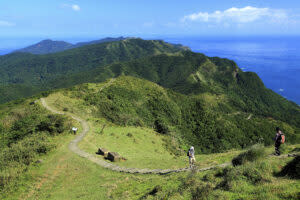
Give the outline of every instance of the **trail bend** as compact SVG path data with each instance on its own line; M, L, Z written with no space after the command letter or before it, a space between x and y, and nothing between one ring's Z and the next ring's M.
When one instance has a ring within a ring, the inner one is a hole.
M182 172L189 171L192 169L190 168L168 169L150 169L144 168L146 169L132 168L122 167L117 165L98 158L93 155L82 150L78 147L78 143L83 140L83 139L87 134L89 132L90 128L87 121L73 114L59 111L49 106L46 101L45 98L41 98L41 100L42 106L53 113L62 115L66 115L72 117L72 118L80 123L82 127L82 131L70 142L68 146L69 150L70 150L81 157L85 158L94 163L100 166L114 171L135 174L133 173L142 174L165 174ZM199 171L204 171L213 169L219 167L225 167L231 165L231 163L227 162L229 163L218 164L220 165L215 165L204 168L199 168L195 170ZM106 87L108 87L114 80L115 79L111 79L111 81L110 81L99 90L100 91Z

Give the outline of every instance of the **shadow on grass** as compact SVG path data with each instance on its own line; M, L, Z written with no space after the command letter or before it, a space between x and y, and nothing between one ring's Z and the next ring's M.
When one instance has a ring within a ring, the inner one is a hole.
M284 176L288 176L289 178L296 179L300 179L300 155L297 156L285 166L284 167L279 173L275 174L275 176L280 177Z

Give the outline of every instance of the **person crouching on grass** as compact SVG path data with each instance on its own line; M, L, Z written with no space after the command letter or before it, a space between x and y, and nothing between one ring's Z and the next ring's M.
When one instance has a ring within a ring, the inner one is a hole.
M193 167L196 161L195 158L195 151L193 146L191 146L188 152L189 160L189 164L191 169Z

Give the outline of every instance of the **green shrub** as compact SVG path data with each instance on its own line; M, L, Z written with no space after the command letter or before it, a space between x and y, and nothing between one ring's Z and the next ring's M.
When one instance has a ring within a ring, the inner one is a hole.
M155 120L154 124L155 130L159 133L163 134L167 134L169 131L169 129L165 122L164 122L161 120Z
M38 132L46 132L50 134L50 135L54 135L59 134L67 130L68 128L66 124L66 118L60 115L41 115L38 113L29 113L29 115L25 116L18 120L14 122L12 126L7 132L7 145L9 146L17 142L30 135L32 135Z
M259 144L258 144L251 146L247 151L240 154L237 157L233 158L232 162L233 166L242 165L246 163L247 162L251 162L256 161L265 157L266 155L265 149L263 145Z
M207 173L203 178L203 181L207 181L212 182L215 180L215 174L213 173L209 173L211 172Z
M197 185L194 189L193 187L191 191L192 200L204 200L209 199L210 196L213 191L214 188L213 187L211 184L199 184L201 185Z
M63 116L57 115L48 115L46 119L40 122L41 123L37 125L37 131L46 131L50 133L51 135L55 135L56 133L60 133L59 134L67 130L66 124L66 120Z
M53 147L45 133L40 133L42 134L34 134L30 136L25 138L21 141L3 149L0 152L0 160L1 166L0 164L0 169L4 169L5 167L10 166L11 163L17 163L21 165L28 165L34 160L36 156L40 154L44 154L51 150Z
M18 142L13 144L10 147L6 147L0 150L0 191L3 195L16 185L18 177L26 170L28 166L36 160L38 155L45 154L51 150L54 146L50 141L46 133L42 133L38 134L33 134L24 138L24 139ZM0 197L1 199L1 194Z
M224 169L223 168L223 172L217 175L223 177L223 180L219 186L220 187L226 190L232 190L237 186L243 182L249 183L255 185L253 184L258 184L264 182L269 181L270 177L272 173L272 168L267 162L261 161L263 162L255 162L246 164L235 167L228 167Z

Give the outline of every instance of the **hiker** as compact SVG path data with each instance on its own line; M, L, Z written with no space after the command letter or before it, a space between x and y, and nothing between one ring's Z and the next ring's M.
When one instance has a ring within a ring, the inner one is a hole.
M195 155L194 157L195 151L193 146L191 146L188 152L189 160L189 164L191 169L194 164L196 160L195 159Z
M76 133L78 129L79 128L73 127L72 126L72 130L75 135Z
M284 136L284 135L278 126L277 128L276 126L276 130L275 143L275 155L278 156L280 155L280 151L279 149L281 144L283 144L285 139Z

